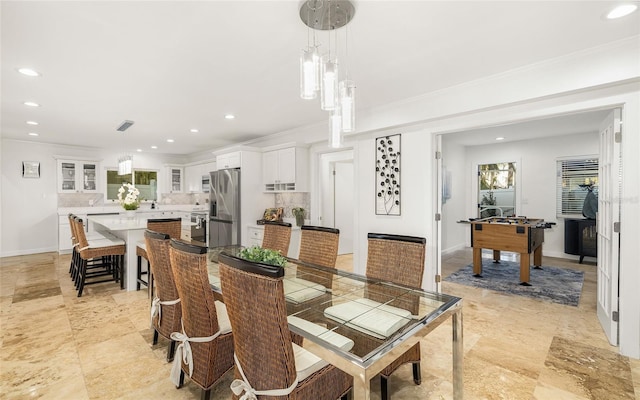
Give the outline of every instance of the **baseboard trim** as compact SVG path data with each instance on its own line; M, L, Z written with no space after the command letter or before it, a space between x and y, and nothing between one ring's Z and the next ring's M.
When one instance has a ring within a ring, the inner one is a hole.
M54 247L50 247L34 249L25 249L12 251L2 252L1 257L11 257L18 256L35 254L51 252L57 252L59 247L55 246Z
M444 256L448 255L456 251L465 249L467 246L463 243L456 245L443 250L442 249L441 255Z

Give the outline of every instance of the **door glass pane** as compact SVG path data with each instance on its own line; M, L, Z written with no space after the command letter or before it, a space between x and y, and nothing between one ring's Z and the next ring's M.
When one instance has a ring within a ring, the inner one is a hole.
M485 164L478 166L478 186L479 190L478 197L478 217L483 218L494 216L516 216L515 203L515 186L516 162L503 162L505 163Z

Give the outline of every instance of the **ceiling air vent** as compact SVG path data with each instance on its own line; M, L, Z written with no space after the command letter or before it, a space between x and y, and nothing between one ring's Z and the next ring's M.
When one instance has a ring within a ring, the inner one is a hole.
M117 129L117 131L124 131L134 124L134 121L125 120Z

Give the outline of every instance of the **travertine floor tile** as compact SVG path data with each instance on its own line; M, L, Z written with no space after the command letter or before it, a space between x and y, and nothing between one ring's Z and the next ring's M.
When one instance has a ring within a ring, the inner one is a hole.
M169 380L170 364L165 361L169 341L161 337L157 345L152 345L153 332L149 324L149 299L146 291L123 292L115 282L88 286L80 299L68 274L69 255L59 256L54 252L0 259L0 392L3 399L19 399L43 397L55 399L198 399L201 390L188 380L183 388L177 390ZM443 292L463 298L464 344L465 363L464 378L466 400L504 399L509 400L581 400L640 399L640 361L619 356L618 349L609 345L596 317L596 278L594 264L576 264L570 260L550 259L549 265L580 269L586 273L579 307L570 307L446 282L442 284ZM446 321L421 341L422 361L422 385L415 386L410 365L401 366L389 380L392 400L436 399L452 399L451 321ZM467 249L443 257L443 277L471 262L471 251ZM230 384L233 376L229 372L212 391L212 400L231 400ZM352 270L352 255L338 257L338 268ZM380 399L379 378L371 381L372 400Z

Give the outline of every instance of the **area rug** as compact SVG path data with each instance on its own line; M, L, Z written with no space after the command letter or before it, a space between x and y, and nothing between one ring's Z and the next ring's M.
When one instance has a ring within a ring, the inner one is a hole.
M443 280L470 286L493 290L501 292L533 298L571 306L578 306L583 284L584 273L580 271L543 265L541 269L530 268L530 286L523 286L519 284L519 262L507 261L502 260L498 263L494 263L492 259L483 259L483 268L482 277L473 277L473 264L466 265Z

